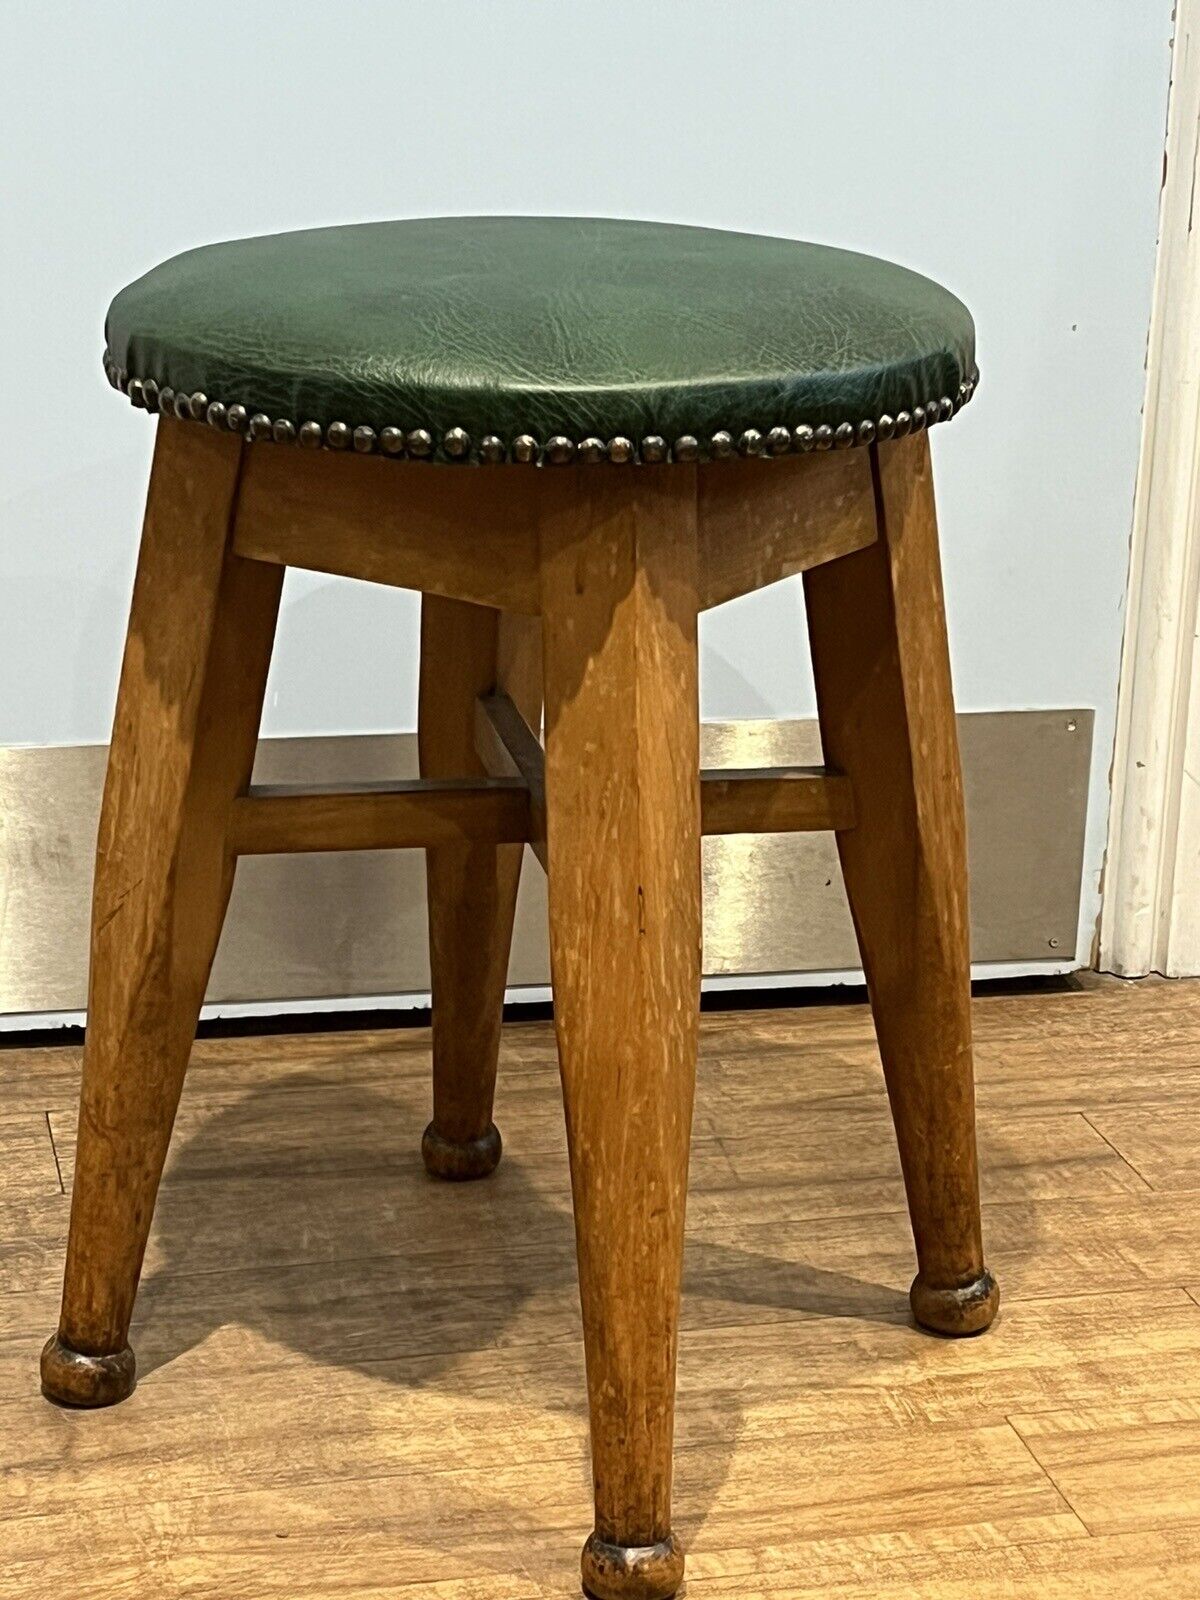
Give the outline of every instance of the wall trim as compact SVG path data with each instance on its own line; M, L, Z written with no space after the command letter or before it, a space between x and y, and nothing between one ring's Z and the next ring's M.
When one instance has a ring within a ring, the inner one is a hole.
M1158 250L1147 356L1147 384L1131 543L1130 570L1114 750L1112 795L1097 966L1125 977L1200 975L1200 652L1196 648L1200 578L1200 22L1200 0L1178 0L1173 50Z
M1079 964L1075 956L1094 717L1084 709L960 713L972 885L972 946L976 969L1057 971ZM218 1009L267 1003L284 1012L312 1002L427 995L429 982L423 853L400 850L242 859L207 998ZM85 1003L91 874L106 753L102 746L0 748L0 1015L25 1019L7 1025L30 1028L79 1011ZM705 972L719 984L795 983L810 972L827 984L856 971L858 954L831 834L709 836L704 842ZM322 784L410 777L417 771L416 738L411 734L358 734L262 740L254 767L258 781ZM705 723L700 731L703 765L734 768L806 764L820 759L817 724L809 719ZM534 865L523 874L509 974L512 989L539 988L549 981L544 874Z

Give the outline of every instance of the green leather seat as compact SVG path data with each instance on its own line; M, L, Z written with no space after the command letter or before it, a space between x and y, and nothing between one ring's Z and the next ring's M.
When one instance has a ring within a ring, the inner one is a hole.
M866 443L946 420L971 396L976 380L973 319L960 301L937 284L895 264L820 245L709 229L617 220L494 217L430 219L337 227L228 242L191 250L153 269L115 297L106 324L108 376L134 403L266 439L429 459L539 462L695 460L734 454L771 454Z

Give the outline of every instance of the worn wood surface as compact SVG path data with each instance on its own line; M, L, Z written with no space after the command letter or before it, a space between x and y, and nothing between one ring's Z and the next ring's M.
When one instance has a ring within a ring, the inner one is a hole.
M526 839L530 831L529 799L524 785L505 779L466 778L443 780L434 791L421 779L335 786L256 785L233 803L230 820L230 846L237 855L405 848L452 848Z
M847 777L818 768L708 769L701 772L702 833L706 835L837 830L853 827L856 817L852 785Z
M908 1190L919 1268L912 1299L920 1320L944 1332L982 1329L995 1313L995 1286L986 1274L980 1228L973 1109L965 823L928 441L924 433L871 450L877 479L880 537L874 545L806 573L805 589L821 735L826 760L846 774L854 788L858 825L837 835L847 895L865 968Z
M427 1167L439 1176L479 1177L492 1171L500 1154L500 1137L491 1119L502 1011L523 849L522 844L448 844L426 852L433 1018L433 1116L423 1144ZM539 722L541 707L540 639L536 619L501 614L495 610L427 594L422 600L418 746L422 778L485 777L488 771L475 749L478 698L500 692L527 718ZM524 790L525 816L532 822L529 792Z
M700 815L695 472L681 466L668 473L581 475L579 489L545 512L540 522L546 735L545 763L551 970L571 1164L592 1431L596 1539L617 1547L664 1547L639 1595L672 1594L679 1575L670 1516L675 1357L700 989ZM592 1591L606 1600L602 1561L590 1545L584 1567Z
M71 1350L89 1356L116 1356L124 1347L156 1190L194 1030L232 883L235 861L228 848L229 807L249 781L282 581L282 570L231 555L230 536L242 450L240 441L168 420L160 424L130 618L101 816L93 900L88 1034L60 1336Z
M232 804L228 840L235 855L290 853L526 843L545 866L544 756L525 720L497 713L512 746L507 745L491 715L507 698L499 695L477 704L475 745L484 768L498 776L383 781L337 785L254 785ZM701 833L717 835L839 830L855 826L853 787L845 776L816 767L750 769L708 769L701 772ZM458 765L472 767L475 759L464 757Z
M500 776L518 777L524 784L529 794L530 831L529 842L535 856L544 869L547 863L546 837L544 752L537 733L508 694L500 693L479 698L475 710L475 747L478 758L488 772ZM540 713L541 684L539 680L537 693Z
M1124 1600L1200 1594L1200 1420L1200 1175L1187 1166L1200 1107L1200 984L1109 981L1081 991L981 997L974 1006L985 1219L991 1258L1006 1287L1004 1310L986 1339L947 1343L913 1329L904 1299L912 1247L870 1016L863 1004L704 1016L701 1031L679 1371L675 1523L687 1543L690 1593L739 1600ZM461 1189L429 1183L415 1146L428 1103L429 1029L199 1041L195 1047L154 1224L133 1332L143 1375L132 1400L108 1412L66 1413L37 1395L37 1349L56 1308L74 1150L78 1049L0 1050L0 1595L12 1600L62 1593L84 1600L348 1600L559 1600L577 1593L576 1542L591 1516L583 1363L566 1156L553 1028L547 1022L505 1028L498 1105L508 1153L491 1183ZM1156 1157L1144 1178L1145 1128L1157 1124Z
M821 767L701 769L701 833L707 835L838 830L853 827L855 820L854 793L849 778ZM546 866L545 781L544 752L532 728L506 695L481 698L476 715L476 747L486 770L497 776L520 777L530 793L530 844L536 856Z
M781 460L753 459L709 463L699 467L697 509L701 606L708 608L873 543L876 537L875 502L868 451L858 449L806 455Z
M258 559L421 590L518 613L535 613L540 605L536 524L544 509L561 497L564 478L577 487L612 474L606 466L563 473L553 470L442 468L325 451L262 449L249 450L237 518L235 549ZM868 544L875 539L874 500L867 452L855 449L786 459L718 462L688 470L696 503L699 603L705 609Z
M536 612L538 604L536 536L531 502L544 475L538 471L437 468L331 451L249 449L238 510L235 546L240 553L261 559L423 591L515 612Z

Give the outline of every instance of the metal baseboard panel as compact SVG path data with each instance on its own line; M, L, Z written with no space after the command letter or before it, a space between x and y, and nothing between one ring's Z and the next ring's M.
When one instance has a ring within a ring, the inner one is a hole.
M1092 730L1090 710L971 713L959 718L970 836L973 955L980 962L1065 962L1075 952ZM209 991L212 1002L273 1001L418 993L428 990L423 857L412 851L245 859L241 864ZM76 1011L85 1007L90 878L106 747L0 748L0 1014ZM799 973L855 968L858 958L831 835L713 837L704 842L705 972L711 975ZM325 782L414 776L417 766L414 734L263 740L255 775L261 782ZM702 743L705 766L779 765L820 760L814 722L750 721L705 725ZM544 876L531 860L523 877L510 974L514 987L548 982Z

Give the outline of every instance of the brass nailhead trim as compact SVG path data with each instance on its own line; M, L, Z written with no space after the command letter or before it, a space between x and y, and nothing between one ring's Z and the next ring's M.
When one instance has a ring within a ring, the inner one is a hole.
M778 457L817 450L841 449L902 437L950 419L972 398L979 381L978 371L960 385L954 396L939 396L896 414L831 424L772 425L764 431L748 427L737 436L719 429L704 443L692 435L682 435L671 443L659 435L646 435L637 442L621 434L606 441L593 435L577 440L558 433L541 442L532 434L519 434L508 442L499 434L485 434L476 443L463 428L451 428L437 437L426 428L352 426L336 419L325 426L314 420L296 422L208 398L202 391L178 392L151 379L132 378L105 354L104 368L109 384L125 393L134 406L246 435L252 440L380 454L395 458L561 466L570 464L691 462L746 457Z

